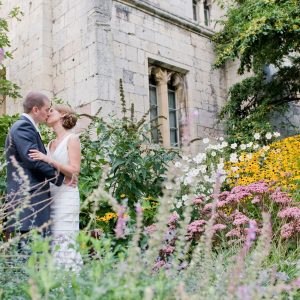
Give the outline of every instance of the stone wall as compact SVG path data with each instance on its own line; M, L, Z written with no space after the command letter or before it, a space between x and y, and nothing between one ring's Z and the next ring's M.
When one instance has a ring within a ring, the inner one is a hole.
M187 101L188 108L191 113L191 138L201 137L221 134L221 129L217 124L216 115L226 98L226 84L223 70L211 70L215 57L213 45L210 39L210 32L201 33L200 29L184 28L172 24L173 20L166 17L157 17L129 5L127 1L115 1L113 8L112 27L114 51L116 89L118 79L123 78L127 99L134 103L140 113L147 111L149 107L148 82L148 64L153 63L176 69L185 74L188 94Z
M203 27L192 20L192 0L182 0L143 1L131 0L91 0L87 1L73 0L37 0L33 1L5 0L4 7L19 5L25 14L21 22L12 22L10 32L15 59L8 64L10 78L21 86L21 92L23 96L30 90L40 90L46 92L50 97L54 96L65 100L82 112L93 114L102 106L102 115L120 112L119 91L119 79L123 78L126 100L134 103L140 116L149 109L148 74L148 67L154 64L184 74L186 87L187 109L191 113L189 118L190 138L218 135L222 132L216 121L216 115L226 99L227 82L224 70L212 70L212 64L215 59L214 49L210 39L213 32L211 27ZM215 5L212 9L212 16L220 15L221 11ZM8 109L9 113L19 110L15 105Z
M14 0L4 0L1 9L4 17L11 10L9 9L19 5L24 14L20 22L13 20L10 21L10 30L9 34L12 42L11 49L13 53L14 59L5 61L7 68L7 77L17 83L21 88L21 94L25 95L28 91L37 89L44 92L50 97L52 93L52 36L51 32L52 28L52 19L51 0L20 1ZM10 101L6 108L7 113L14 113L21 110L20 100L14 102Z

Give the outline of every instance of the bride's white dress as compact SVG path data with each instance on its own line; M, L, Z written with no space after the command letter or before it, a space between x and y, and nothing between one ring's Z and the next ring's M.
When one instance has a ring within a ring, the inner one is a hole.
M80 253L76 249L76 244L75 240L76 236L79 231L79 223L80 201L78 187L74 187L63 184L58 187L55 185L51 184L50 189L52 198L51 211L51 217L52 249L55 263L59 266L79 272L83 263ZM53 153L50 152L50 142L48 146L48 155L52 157L55 160L63 164L69 164L68 147L68 140L73 134L71 133L65 137L57 147Z

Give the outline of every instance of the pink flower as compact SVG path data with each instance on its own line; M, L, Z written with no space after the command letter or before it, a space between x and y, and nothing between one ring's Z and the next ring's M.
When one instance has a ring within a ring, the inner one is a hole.
M234 216L235 220L234 218L233 225L241 225L245 224L249 222L249 218L243 214L239 212L236 212Z
M284 209L280 211L279 210L278 216L281 218L286 218L284 217L291 218L300 219L300 209L296 207L289 207Z
M174 252L175 248L175 247L168 245L162 249L162 253L163 252L168 255L169 255Z
M211 203L209 203L205 205L202 211L204 213L210 212L212 210L213 204Z
M203 232L204 232L205 229L204 226L207 222L204 220L197 220L188 225L187 231L187 235L188 239L191 239L197 235L198 235Z
M263 181L258 181L260 182L256 182L248 185L247 188L250 191L248 192L255 193L261 193L259 194L267 193L269 192L269 188L267 184Z
M222 224L215 224L215 226L214 224L212 228L213 232L219 231L217 230L222 230L226 228L226 225Z
M289 238L293 235L294 231L294 227L293 227L292 223L287 223L283 225L281 229L281 237L285 239Z
M241 235L241 233L239 229L233 229L227 233L226 236L227 237L240 237Z
M283 204L287 204L291 202L292 202L292 200L288 195L287 193L283 192L282 193L278 187L271 195L270 197L274 202Z
M154 271L156 271L160 269L161 268L166 265L166 262L162 260L160 260L156 262L153 268Z
M221 201L223 200L217 202L217 206L218 208L223 207L227 205L227 201Z
M255 196L251 202L252 203L254 204L257 203L261 202L261 197L259 196Z
M155 224L151 224L153 225L150 225L144 228L145 233L149 235L150 235L156 231L157 230L157 226Z
M282 238L289 238L296 234L300 232L300 223L297 219L296 221L294 221L284 224L281 229L281 234Z
M204 230L203 224L204 226L206 223L206 221L204 220L197 220L195 221L190 224L189 224L187 229L189 233L194 233L203 232Z
M193 204L196 205L202 204L204 200L204 196L203 195L199 195L193 200Z
M179 220L179 216L177 212L173 212L169 219L168 224L169 225L175 223Z

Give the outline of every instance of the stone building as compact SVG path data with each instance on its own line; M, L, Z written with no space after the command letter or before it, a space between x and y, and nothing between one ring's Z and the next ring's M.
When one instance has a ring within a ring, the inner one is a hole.
M222 12L215 2L207 0L31 0L3 0L3 7L8 9L18 5L25 14L20 22L12 21L10 33L14 58L8 64L8 78L20 86L22 96L31 90L40 90L52 97L61 98L69 103L79 111L93 115L101 106L103 115L120 114L119 79L123 79L126 101L134 104L139 116L146 112L151 107L151 116L164 115L161 128L164 146L177 145L182 139L184 125L188 125L190 139L219 135L223 129L217 123L216 115L225 100L228 88L236 79L234 66L219 70L213 70L212 65L215 59L215 55L211 37L215 29L215 20L221 17ZM6 113L12 113L21 110L20 101L6 103Z

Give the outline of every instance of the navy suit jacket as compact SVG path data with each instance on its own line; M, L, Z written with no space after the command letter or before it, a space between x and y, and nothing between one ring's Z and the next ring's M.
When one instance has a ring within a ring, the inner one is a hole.
M27 231L34 227L39 227L50 220L50 206L51 202L50 198L49 181L59 186L64 181L64 176L51 166L43 161L34 160L29 157L29 149L37 149L46 155L46 150L40 136L35 127L25 116L21 116L20 119L13 124L7 136L5 145L7 165L7 196L9 216L7 222L8 227L13 231L17 229L23 231ZM24 172L26 180L21 174L20 170Z

